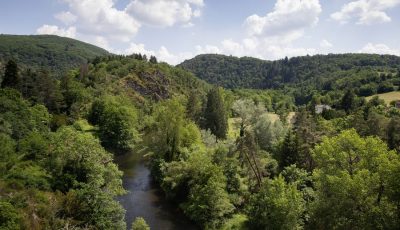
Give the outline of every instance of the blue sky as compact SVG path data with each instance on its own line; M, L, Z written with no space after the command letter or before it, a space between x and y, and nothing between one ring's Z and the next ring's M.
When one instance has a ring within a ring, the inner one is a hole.
M114 53L128 54L138 52L155 55L161 60L174 64L202 53L218 53L239 56L252 56L272 60L299 55L358 52L400 55L400 0L34 0L14 0L0 2L0 33L9 34L53 34L75 38L100 46Z

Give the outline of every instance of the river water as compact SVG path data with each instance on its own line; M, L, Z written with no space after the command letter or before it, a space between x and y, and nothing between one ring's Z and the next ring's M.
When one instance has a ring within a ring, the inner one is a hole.
M162 193L152 181L149 170L140 154L135 153L134 153L116 157L116 161L119 166L120 170L124 172L123 181L123 186L128 192L128 194L118 197L117 199L126 210L126 214L125 219L127 224L127 228L130 229L133 220L137 217L143 217L149 225L152 230L193 230L197 229L194 224L189 221L179 210L175 205L171 204L165 200Z

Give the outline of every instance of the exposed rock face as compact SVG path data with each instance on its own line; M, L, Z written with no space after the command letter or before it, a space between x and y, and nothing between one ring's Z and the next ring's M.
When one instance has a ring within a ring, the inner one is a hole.
M132 89L141 95L145 97L149 97L155 100L167 99L170 95L168 89L169 85L169 81L163 73L157 70L152 73L146 72L142 72L137 75L139 76L130 76L125 79L125 83L127 87Z

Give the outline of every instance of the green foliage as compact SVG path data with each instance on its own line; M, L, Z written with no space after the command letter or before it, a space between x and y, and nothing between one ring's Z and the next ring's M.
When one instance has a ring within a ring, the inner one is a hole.
M279 154L278 159L279 157L279 165L281 169L282 169L293 164L300 164L302 161L300 154L300 143L297 135L293 130L289 130L286 135L284 139L280 145Z
M106 192L98 188L89 186L85 186L81 189L77 190L71 190L66 194L66 198L63 202L64 207L62 212L63 218L72 218L77 226L84 228L103 229L108 230L121 229L126 229L126 225L124 220L125 210Z
M0 229L5 230L16 230L21 229L21 227L20 223L21 217L17 210L8 202L0 200Z
M41 133L37 132L32 132L24 138L20 140L19 144L18 145L19 152L23 157L24 159L29 160L36 160L40 161L44 159L45 158L48 151L48 145L49 145L48 141Z
M320 142L322 136L327 135L328 131L321 125L318 117L313 117L310 112L309 112L302 107L296 114L294 119L295 121L293 125L296 137L293 137L298 140L292 143L298 142L298 146L297 155L295 159L297 158L297 165L301 168L303 168L309 171L312 171L314 167L314 162L311 155L311 150L316 144ZM295 144L292 148L296 149Z
M227 120L227 116L225 108L224 101L221 88L215 87L207 93L207 103L205 111L205 118L206 120L205 125L206 129L210 129L210 130L217 138L221 139L225 139L226 137L228 127Z
M387 136L388 142L388 146L392 149L394 149L400 152L400 117L392 117L388 125Z
M193 121L198 124L201 124L201 121L203 114L202 115L203 109L203 101L201 96L198 91L191 91L189 95L186 108L187 108L187 117L191 119Z
M236 214L231 217L233 218L228 219L221 228L221 230L244 230L248 229L246 225L246 224L248 220L247 216L242 214Z
M391 201L390 193L385 189L391 182L387 180L393 175L391 169L398 166L400 162L398 155L392 151L388 151L387 147L382 141L377 138L372 137L362 138L353 130L343 132L339 135L331 139L325 138L322 143L315 148L313 156L317 164L317 168L313 174L317 196L313 205L311 223L316 229L320 228L361 229L395 229L398 224L398 218L399 210L395 202Z
M23 188L36 188L42 190L50 190L50 183L51 177L49 173L43 168L28 161L29 162L22 162L15 165L7 172L6 181L7 179L8 183L14 187Z
M379 84L377 91L379 93L384 93L394 91L394 87L392 83L386 82L382 82L384 83Z
M98 56L104 56L109 54L107 51L98 47L72 39L49 35L34 35L30 36L16 35L0 35L0 61L8 60L13 58L16 62L21 63L21 66L36 69L43 67L47 68L53 72L59 74L61 74L86 62Z
M22 98L21 94L14 90L8 89L0 89L0 115L5 123L9 123L12 133L12 137L18 139L22 138L27 135L32 131L36 131L45 132L49 130L48 126L50 122L51 117L44 106L39 105L29 106L29 103Z
M34 103L41 104L45 105L51 112L59 113L65 108L64 99L60 89L60 86L57 80L52 77L48 71L41 69L35 72L28 69L23 75L21 91L22 95Z
M274 61L266 61L249 57L244 57L240 58L229 56L210 54L204 54L183 62L179 66L192 72L201 79L216 85L231 89L282 89L288 94L294 96L296 104L301 105L311 102L312 98L316 91L329 95L324 103L327 103L329 97L334 96L337 91L356 90L357 95L364 96L380 90L393 90L393 84L396 83L396 75L400 61L399 57L387 55L359 54L334 54L296 57Z
M246 100L238 100L233 103L232 108L234 115L237 115L240 120L240 136L243 136L246 129L249 126L256 123L257 120L261 115L262 114L266 112L265 108L260 104L259 105L255 105L253 101L252 101L248 99Z
M251 198L249 208L248 214L250 226L254 229L299 229L303 224L301 218L305 208L303 199L301 194L297 189L295 184L287 184L281 176L273 180L266 180L263 184L260 191Z
M161 158L168 162L170 161L179 159L184 152L193 148L197 144L201 143L201 135L199 130L195 124L186 118L185 108L183 107L178 98L173 98L175 99L166 100L157 104L154 108L151 122L150 120L149 128L150 138L148 138L149 146L156 155L156 158Z
M189 218L206 228L214 229L221 225L225 218L232 212L234 208L230 201L226 189L226 179L221 168L211 162L211 158L202 152L193 152L186 161L177 161L165 164L163 168L163 173L165 176L161 185L163 189L169 197L182 201L182 208L184 212Z
M77 131L69 127L63 127L51 136L51 142L52 148L49 161L46 165L53 176L53 188L65 192L73 188L79 188L86 184L96 188L101 188L108 193L114 195L122 194L123 192L121 177L122 173L112 161L112 155L104 150L97 139L90 134Z
M360 87L359 91L359 95L361 96L365 96L365 97L373 95L377 93L377 88L376 84L368 84L366 85L362 85L364 86Z
M7 87L16 89L18 90L21 86L21 79L18 72L18 67L16 62L12 60L11 60L6 64L5 69L4 76L3 76L1 84L1 88L7 88Z
M1 201L0 209L1 229L57 229L74 227L105 229L125 229L123 208L112 198L124 192L121 179L122 174L113 162L112 155L104 150L97 139L80 126L76 125L81 132L71 127L62 127L55 133L50 132L48 125L52 117L43 105L36 104L32 106L26 101L15 90L3 89L0 92L1 101L0 116L2 120L0 136L0 198L7 199L8 205ZM80 123L89 125L82 120ZM2 217L8 219L3 221Z
M345 110L348 114L349 113L355 109L356 107L355 94L350 90L348 90L343 97L341 101L341 108Z
M1 145L0 152L0 177L1 177L6 174L6 173L15 163L18 159L18 156L16 155L15 148L16 144L14 140L9 136L3 133L0 133L0 147Z
M136 109L128 104L117 100L118 98L109 97L95 102L92 106L89 117L90 121L95 125L98 125L99 129L98 133L102 143L105 147L123 150L131 150L140 138L137 131L138 125L138 115Z
M139 217L137 217L132 224L132 228L130 229L135 230L150 230L150 228L144 219L145 218Z
M259 145L261 149L266 150L266 151L274 149L277 145L283 138L284 137L286 132L286 128L285 128L280 120L272 121L271 117L267 114L263 114L265 115L260 116L254 126L254 130L255 136Z

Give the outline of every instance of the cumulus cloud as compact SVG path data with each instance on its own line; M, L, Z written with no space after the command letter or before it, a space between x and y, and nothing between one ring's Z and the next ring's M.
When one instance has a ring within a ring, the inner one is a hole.
M317 50L314 48L310 48L294 47L293 45L289 44L286 45L274 44L255 38L246 38L239 42L235 42L234 40L230 39L223 40L218 46L213 46L209 45L196 47L196 54L207 53L216 53L221 54L232 55L241 57L246 56L250 56L264 59L275 60L283 58L287 56L288 57L308 55L316 54Z
M143 25L147 25L163 27L178 25L184 28L194 27L193 19L201 16L201 11L204 6L204 0L131 0L122 9L115 6L116 0L59 0L66 4L68 8L64 11L55 14L54 17L61 22L64 26L46 24L37 29L37 34L54 34L79 39L96 45L115 53L121 53L132 52L161 56L162 60L174 63L180 58L186 57L189 53L184 53L173 55L165 47L161 47L158 51L150 51L145 49L143 44L135 44L133 39ZM119 47L124 46L129 46L126 50L121 52L114 48L111 44L117 42Z
M150 50L146 48L144 44L140 43L139 44L135 43L132 42L127 49L123 51L117 53L129 55L135 53L139 53L144 54L148 56L156 56L159 61L167 62L168 63L173 65L178 64L184 60L187 59L191 58L198 53L186 52L182 52L176 53L176 54L169 51L165 46L161 46L158 50Z
M273 11L268 13L266 16L259 16L255 14L248 17L245 22L248 33L252 36L256 36L279 37L289 41L294 40L303 34L304 29L316 25L319 19L318 17L322 10L319 0L277 0L274 7Z
M149 50L146 49L144 44L140 43L138 44L134 43L130 43L129 47L124 51L121 53L125 54L129 54L128 55L136 53L144 54L148 56L155 55L157 54L153 51Z
M134 0L128 4L125 11L134 17L141 22L148 25L157 26L163 27L172 26L178 23L188 25L192 19L201 15L200 9L202 8L204 4L203 0Z
M70 12L68 11L66 12L64 11L59 13L55 15L54 16L54 17L66 25L70 25L76 22L77 20L77 16L76 16Z
M363 53L382 54L389 54L396 55L400 56L400 50L398 49L392 49L388 46L385 44L378 44L368 43L358 52Z
M329 48L333 47L332 43L331 43L325 39L320 42L320 47L325 48Z
M346 4L342 7L340 11L331 14L331 18L343 24L347 23L350 21L355 20L357 24L364 25L369 25L390 22L391 18L386 14L385 10L396 7L400 4L400 0L357 0Z
M57 26L53 25L49 25L45 24L36 30L36 33L39 34L56 35L66 37L75 38L76 36L76 28L74 27L70 27L66 29L62 28L60 28Z
M196 48L196 53L199 54L209 53L213 54L217 54L221 53L220 49L216 46L211 45L207 45L203 46L197 45Z
M277 0L272 11L267 13L264 17L255 14L250 16L245 20L244 25L248 36L238 42L232 39L226 39L216 46L209 45L203 46L197 46L196 51L199 53L218 53L239 56L251 56L260 58L276 60L282 58L317 53L317 50L313 48L306 48L293 46L294 41L304 36L305 29L315 26L318 22L321 11L321 6L318 0Z
M70 27L66 28L59 27L55 25L44 25L37 29L37 34L56 34L62 36L77 38L96 44L104 48L108 47L110 51L109 40L117 41L128 42L135 36L141 26L140 23L124 11L116 9L114 5L114 0L63 0L68 6L69 10L61 12L55 15L55 18Z
M138 31L140 27L140 23L127 13L124 11L119 10L115 8L113 0L64 0L68 5L71 12L76 15L79 23L75 23L79 32L89 35L98 36L105 36L110 39L129 42Z

